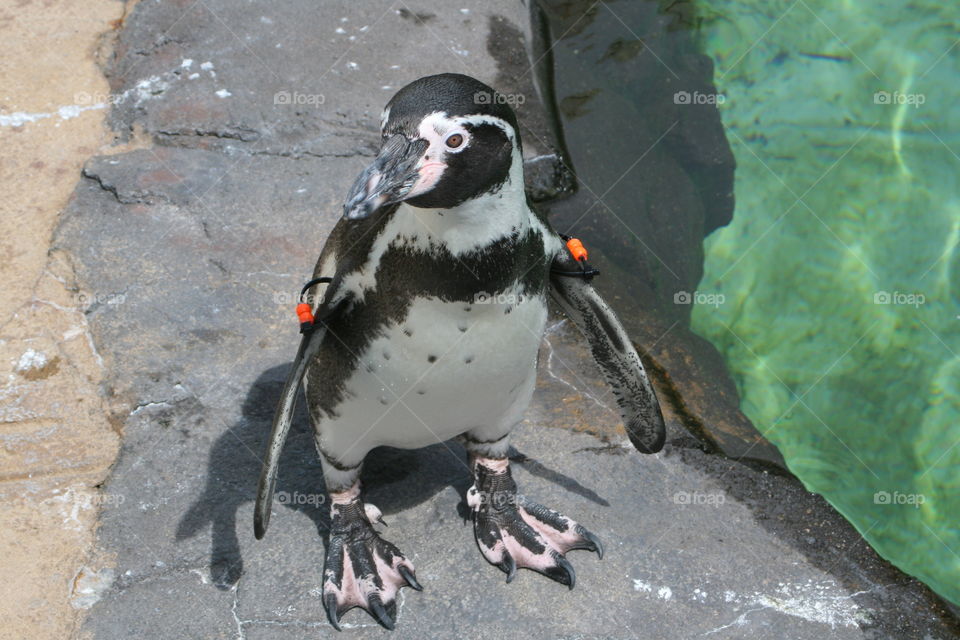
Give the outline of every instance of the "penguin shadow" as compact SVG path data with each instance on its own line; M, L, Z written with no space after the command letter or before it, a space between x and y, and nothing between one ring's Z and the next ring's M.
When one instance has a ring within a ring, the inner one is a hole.
M181 518L175 536L177 543L193 538L209 526L211 542L209 568L212 583L220 590L230 590L244 573L237 527L248 527L252 534L253 520L238 521L237 515L242 506L255 501L257 485L275 410L290 363L265 370L250 387L243 402L240 418L217 438L210 449L205 485L202 493ZM419 449L406 450L383 447L372 450L366 458L361 476L365 500L374 503L388 516L422 503L448 487L454 488L461 498L456 511L467 520L466 492L471 482L465 449L454 441L446 441ZM312 432L301 396L280 461L273 509L284 507L303 513L312 520L326 546L328 540L329 518L322 468L314 445ZM605 506L607 502L590 489L514 450L511 458L534 474Z

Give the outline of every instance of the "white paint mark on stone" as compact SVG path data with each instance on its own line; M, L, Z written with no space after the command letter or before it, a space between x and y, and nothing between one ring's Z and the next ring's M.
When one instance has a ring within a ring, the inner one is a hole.
M724 603L735 606L735 610L748 609L739 614L733 621L704 633L708 635L733 627L743 626L749 623L749 613L765 610L772 610L783 614L801 618L807 621L828 625L833 629L838 627L855 628L871 622L871 610L862 608L853 599L869 591L848 593L832 579L818 582L812 580L799 584L780 583L772 592L757 592L742 594L727 589L712 599L715 603L721 598ZM643 593L655 593L660 600L671 600L674 591L668 586L654 586L640 580L634 580L634 590ZM709 592L695 587L691 597L695 602L706 603L711 601Z
M107 107L107 103L99 103L92 105L68 105L59 107L57 111L53 113L38 113L16 112L9 114L0 114L0 126L18 127L41 120L55 117L59 117L60 121L71 119L78 116L83 112L93 110L100 110Z
M193 62L193 60L189 58L185 58L181 63L181 68L188 69L192 66Z
M32 370L39 370L46 366L49 361L46 355L31 348L22 354L16 366L16 371L22 373Z
M70 600L73 607L79 609L88 609L94 605L112 585L115 579L115 571L111 568L105 568L95 571L83 566L73 580L73 589Z
M633 582L633 587L635 591L652 592L652 585L643 581L635 579Z
M218 97L222 99L225 98L232 96L232 95L228 90L224 89L221 89L215 92Z

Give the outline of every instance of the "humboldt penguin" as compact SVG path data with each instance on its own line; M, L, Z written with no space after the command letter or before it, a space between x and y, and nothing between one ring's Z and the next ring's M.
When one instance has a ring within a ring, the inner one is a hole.
M538 355L551 297L581 331L615 396L632 444L645 454L661 450L666 434L657 398L632 343L614 313L592 287L582 246L556 233L525 196L521 140L517 118L504 97L472 77L449 73L421 78L404 87L388 103L381 117L381 151L350 188L342 217L333 230L316 264L304 334L277 409L257 495L254 535L261 539L268 525L279 459L301 381L330 500L331 518L321 598L331 624L339 630L343 613L360 606L388 629L396 623L396 596L404 585L421 590L412 562L375 530L382 512L362 499L359 477L364 458L375 447L419 448L458 437L467 451L473 482L466 497L481 554L513 580L518 568L532 569L573 589L575 573L565 554L574 549L604 552L598 537L572 519L518 495L508 459L509 433L521 420L535 388Z

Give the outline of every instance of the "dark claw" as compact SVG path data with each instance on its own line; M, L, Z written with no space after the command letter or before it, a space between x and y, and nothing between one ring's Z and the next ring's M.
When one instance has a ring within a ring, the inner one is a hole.
M517 570L515 559L504 549L504 558L499 567L507 574L506 583L512 582L516 576Z
M406 566L401 564L398 568L398 571L400 574L406 581L408 585L418 591L422 591L423 587L419 584L414 575Z
M604 551L602 543L596 535L581 526L578 526L577 533L590 542L594 547L588 550L595 551L602 560Z
M337 610L338 608L336 594L330 592L324 599L324 607L326 611L328 619L331 625L338 631L342 631L339 621L339 614Z
M368 600L368 608L371 613L383 627L389 630L393 630L395 625L394 621L388 613L381 601L379 595L373 593Z
M558 555L556 559L558 569L564 571L565 575L560 574L555 577L550 576L562 584L567 584L570 590L574 589L576 578L574 568L565 557Z

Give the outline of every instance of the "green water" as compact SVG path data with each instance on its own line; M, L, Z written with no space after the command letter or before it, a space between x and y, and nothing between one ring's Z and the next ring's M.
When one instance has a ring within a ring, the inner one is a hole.
M735 221L707 239L706 272L699 291L725 294L725 304L694 309L694 329L722 350L738 384L745 413L783 452L792 471L841 511L881 555L960 605L960 397L960 130L960 3L935 1L703 0L702 46L716 63L715 83L727 99L719 107L738 162Z

